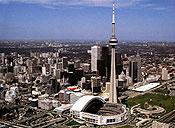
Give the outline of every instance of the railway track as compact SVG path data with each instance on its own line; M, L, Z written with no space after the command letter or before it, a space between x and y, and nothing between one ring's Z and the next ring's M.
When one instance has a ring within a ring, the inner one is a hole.
M170 123L171 121L175 119L175 110L174 110L170 112L158 120L160 122L166 123Z
M6 121L1 121L0 119L0 125L4 125L12 128L32 128L29 126L27 126L19 124L14 124L10 122Z
M175 110L174 110L170 112L159 119L156 121L164 123L168 123L172 122L175 118ZM152 128L152 121L149 122L142 127L144 128Z

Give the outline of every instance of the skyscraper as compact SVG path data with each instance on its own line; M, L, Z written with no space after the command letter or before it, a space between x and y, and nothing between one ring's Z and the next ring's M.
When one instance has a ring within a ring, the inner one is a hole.
M92 93L97 93L101 92L101 77L91 77L91 81L92 95L94 94Z
M109 47L107 46L104 47L103 45L101 52L101 58L99 61L98 59L97 68L99 72L99 75L102 76L108 77L107 73L108 71L108 67L107 69L108 65L108 60L109 62L108 57Z
M102 53L101 51L102 56L101 54L101 59L104 60L105 64L104 62L105 67L107 67L108 60L108 56L109 48L108 46L104 46L106 47L102 47Z
M110 93L109 102L112 103L117 103L117 93L116 78L116 71L115 56L115 46L117 45L118 41L116 37L115 36L115 8L113 3L113 9L112 24L112 36L109 41L109 43L112 47L111 52L112 50L111 59L111 68L110 83Z
M135 56L130 57L129 61L130 59L129 66L129 75L132 79L133 83L140 82L141 80L141 59L138 53L135 58Z
M91 48L91 70L93 71L97 71L97 60L100 59L100 47L98 46L94 46L92 47Z
M117 58L116 63L116 75L118 79L118 75L120 75L123 70L123 66L121 58L121 54L122 53L118 52L116 54L116 60Z
M52 77L54 78L49 78L51 79L47 82L49 82L47 86L47 91L46 89L47 93L48 94L50 95L58 92L60 88L60 84L58 83L56 78Z
M63 57L62 60L62 69L66 69L68 66L68 58L67 57Z
M162 71L162 80L168 80L168 72L167 68L163 68Z

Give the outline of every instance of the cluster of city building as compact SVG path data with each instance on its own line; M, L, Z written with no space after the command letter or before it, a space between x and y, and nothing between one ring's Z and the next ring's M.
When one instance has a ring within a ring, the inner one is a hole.
M1 108L0 118L8 121L13 119L13 121L19 120L23 120L22 114L16 110L22 106L27 106L31 108L40 110L51 111L61 114L65 111L70 110L71 116L75 119L98 125L103 125L120 123L128 119L130 114L125 104L120 104L127 98L132 96L128 90L140 92L145 92L160 85L160 82L168 80L174 77L175 69L172 64L170 68L170 66L158 64L158 68L156 62L152 63L152 51L143 54L142 51L137 51L134 55L126 54L116 51L115 46L119 43L115 37L115 31L114 8L113 9L113 31L112 36L109 42L110 46L105 44L105 46L97 43L90 47L86 47L91 49L81 52L86 54L82 60L78 59L73 56L66 56L65 54L69 47L70 46L60 47L63 45L56 45L57 47L56 52L30 52L30 55L20 54L17 52L12 52L8 54L4 53L0 53L0 110ZM175 87L170 87L170 95L175 97ZM15 106L14 111L9 111L8 105ZM54 45L49 44L49 47L56 47ZM12 115L14 112L18 114L16 116ZM123 45L127 44L123 41ZM76 54L76 52L72 52L72 54Z
M101 46L95 45L86 53L91 55L91 60L89 63L80 61L74 61L67 58L69 57L60 57L60 52L49 52L45 53L35 52L31 52L29 56L20 55L16 52L10 54L0 53L0 79L1 83L0 96L1 101L5 105L9 103L14 104L21 104L21 102L32 107L36 107L45 110L52 110L56 112L62 113L63 111L68 110L82 97L89 95L98 95L102 96L105 100L109 100L110 96L111 57L110 52L110 46ZM168 67L163 67L157 74L151 75L153 74L147 75L149 72L144 72L145 68L142 63L144 63L139 54L133 55L128 57L117 52L115 55L116 61L116 68L115 72L116 74L117 96L122 99L128 96L126 92L127 90L144 91L138 87L145 85L149 85L150 87L149 89L156 86L150 85L149 83L162 80L167 80L173 77L173 71L169 72ZM91 123L95 123L100 125L105 124L102 120L98 120L99 115L95 115ZM175 95L175 90L172 86L170 89L170 94L171 96ZM7 113L1 113L1 118ZM89 116L85 112L80 112L87 116ZM110 125L112 121L104 121L109 123ZM75 113L72 109L73 113ZM86 120L90 118L86 118Z

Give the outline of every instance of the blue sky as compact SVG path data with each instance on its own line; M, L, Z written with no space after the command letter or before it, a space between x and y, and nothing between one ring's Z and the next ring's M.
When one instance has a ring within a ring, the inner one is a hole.
M113 0L0 0L0 39L74 39L103 40L107 40L111 37L112 6ZM175 41L175 0L116 0L116 35L119 40L124 41Z

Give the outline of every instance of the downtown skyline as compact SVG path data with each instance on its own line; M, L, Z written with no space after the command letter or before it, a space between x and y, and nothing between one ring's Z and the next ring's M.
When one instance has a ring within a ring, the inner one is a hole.
M31 0L30 2L26 0L0 0L0 39L65 39L74 40L78 39L83 40L108 40L111 34L111 25L112 20L111 13L112 12L111 8L113 0L71 0L68 2L64 0ZM128 41L175 41L175 36L174 38L175 30L175 5L175 1L171 0L127 0L123 1L119 0L115 1L117 9L116 10L116 35L119 40Z

